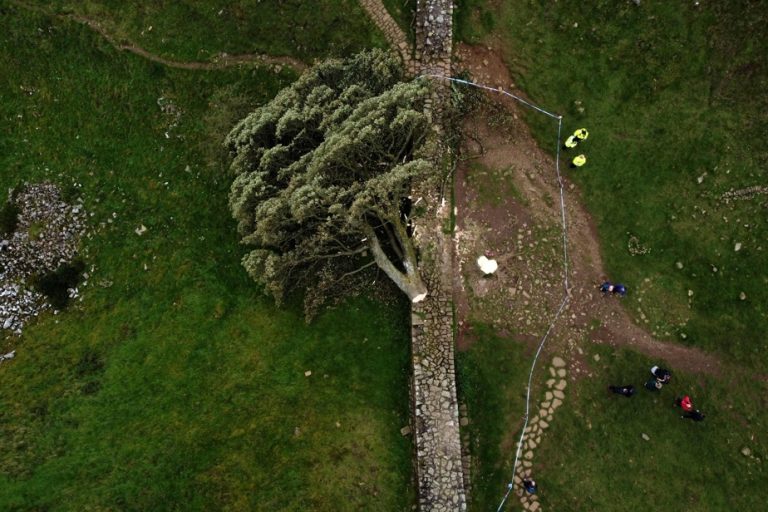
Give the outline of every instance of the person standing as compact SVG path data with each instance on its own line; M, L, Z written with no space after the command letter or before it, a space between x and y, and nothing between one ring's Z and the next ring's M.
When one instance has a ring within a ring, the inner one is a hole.
M523 480L523 486L526 491L530 494L536 494L537 490L537 485L535 481L529 477Z
M653 366L651 369L651 373L655 378L658 381L663 385L669 383L671 379L671 373L666 369L662 368L658 366Z
M576 168L581 167L586 164L587 159L585 155L583 154L579 154L573 158L571 163L571 167Z
M652 378L647 381L643 386L650 391L659 391L663 386L665 384L669 383L671 379L671 374L667 369L661 368L657 366L653 366L651 369Z
M635 394L635 389L633 385L618 386L610 385L609 390L616 394L619 394L629 398Z
M588 138L588 132L585 128L581 128L576 130L573 134L566 139L565 144L565 148L570 149L574 148L581 142L582 142Z
M683 411L687 413L694 411L694 407L691 398L687 395L682 396L684 397L676 399L676 405L682 408Z

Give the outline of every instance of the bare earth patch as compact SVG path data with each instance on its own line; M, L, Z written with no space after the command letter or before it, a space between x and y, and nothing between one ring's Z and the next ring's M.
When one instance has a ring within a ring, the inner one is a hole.
M463 121L464 138L456 179L457 226L454 235L457 275L455 285L459 327L458 349L466 349L473 340L472 325L477 323L491 324L498 333L510 333L530 347L535 345L544 333L564 296L562 238L559 190L553 158L538 147L520 116L523 106L504 96L485 93L485 101ZM631 320L617 298L602 296L597 287L602 281L615 277L606 275L595 228L580 200L579 190L568 178L572 170L561 160L564 185L568 243L570 301L554 332L547 350L558 353L570 352L571 378L577 378L587 372L582 358L584 344L590 342L629 347L682 371L719 374L721 363L716 357L692 347L660 342ZM468 69L476 82L522 94L514 88L506 66L494 51L486 47L460 45L457 49L459 68ZM499 261L499 269L492 277L483 277L475 260L484 254ZM552 120L552 150L556 142L557 122Z

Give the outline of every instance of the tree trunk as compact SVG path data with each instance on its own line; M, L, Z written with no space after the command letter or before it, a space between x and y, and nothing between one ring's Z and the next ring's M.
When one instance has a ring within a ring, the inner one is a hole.
M420 276L417 269L415 259L415 252L411 244L410 239L401 240L401 245L405 250L405 256L402 262L406 272L404 273L397 269L384 252L377 238L373 229L367 229L368 242L377 265L382 269L385 273L409 298L414 303L424 300L428 294L427 289ZM397 234L405 231L396 228Z

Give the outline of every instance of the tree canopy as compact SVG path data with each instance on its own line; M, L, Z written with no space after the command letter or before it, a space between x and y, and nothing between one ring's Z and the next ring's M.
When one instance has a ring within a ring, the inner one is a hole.
M280 303L290 290L305 290L305 309L310 315L325 299L341 290L348 290L356 275L376 265L414 302L423 299L427 292L418 272L415 250L410 240L409 193L412 182L430 171L430 163L413 155L425 139L428 125L423 108L429 86L422 80L403 82L402 66L393 55L377 50L362 53L348 60L329 60L316 65L272 100L238 123L224 142L233 157L231 168L235 175L228 200L244 244L253 248L242 260L248 274Z

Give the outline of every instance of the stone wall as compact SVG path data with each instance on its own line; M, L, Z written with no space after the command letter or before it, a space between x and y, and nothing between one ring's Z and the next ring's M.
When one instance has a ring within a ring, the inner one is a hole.
M412 306L413 407L414 433L419 499L419 509L423 512L464 511L467 507L463 470L455 376L452 290L453 276L452 242L450 236L451 209L450 198L443 195L450 192L450 182L445 186L445 177L450 174L453 161L451 150L445 143L444 112L449 108L450 90L446 83L435 80L435 91L427 108L435 127L424 150L435 165L435 173L432 178L414 186L412 192L416 210L414 241L419 252L421 272L429 291L427 299ZM415 59L418 74L434 74L450 76L452 41L452 2L445 0L418 0Z
M455 381L452 289L453 283L453 246L448 228L451 221L450 200L444 196L451 190L450 175L454 160L450 148L445 141L446 121L450 98L448 82L433 79L433 93L425 108L434 128L420 156L428 158L434 163L435 174L413 186L411 192L414 203L414 242L419 252L420 271L429 291L428 298L412 306L412 410L419 509L423 512L465 511L467 507L465 487L468 481L467 466L462 466L462 447L459 432L460 423ZM360 4L385 35L392 46L399 51L410 75L430 75L451 76L453 2L446 0L419 0L417 7L415 56L411 60L405 36L389 15L381 0L360 0Z

